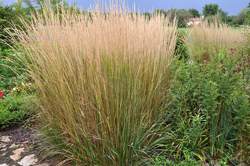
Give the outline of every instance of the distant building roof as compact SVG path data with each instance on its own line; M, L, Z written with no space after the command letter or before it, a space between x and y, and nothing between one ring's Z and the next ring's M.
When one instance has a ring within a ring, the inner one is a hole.
M202 22L204 17L203 16L201 17L194 17L189 19L187 23L188 26L198 25L202 23L200 22Z

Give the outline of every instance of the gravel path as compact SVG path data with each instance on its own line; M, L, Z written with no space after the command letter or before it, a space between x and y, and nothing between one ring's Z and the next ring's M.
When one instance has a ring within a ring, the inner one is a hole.
M42 160L39 156L39 150L36 150L36 144L38 143L37 134L32 129L28 129L21 127L19 127L19 128L7 130L8 131L0 131L0 166L49 166L56 165L56 163L48 160Z

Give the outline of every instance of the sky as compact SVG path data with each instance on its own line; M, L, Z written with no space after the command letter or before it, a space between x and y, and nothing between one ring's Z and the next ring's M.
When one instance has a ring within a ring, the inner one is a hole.
M185 9L194 8L200 10L198 11L202 11L203 6L206 4L211 3L215 3L217 4L225 11L230 15L235 15L237 14L250 3L250 0L127 0L128 6L132 6L135 5L137 10L138 9L141 11L147 11L149 12L154 10L155 9L171 9L169 8ZM68 0L69 3L76 1L77 5L82 8L84 9L88 9L89 7L94 5L95 0ZM2 0L4 4L10 4L16 1L17 0Z

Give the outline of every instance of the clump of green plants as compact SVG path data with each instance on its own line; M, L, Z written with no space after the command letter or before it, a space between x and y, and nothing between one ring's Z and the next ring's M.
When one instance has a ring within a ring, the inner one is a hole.
M238 61L223 53L220 53L213 56L213 58L206 64L195 61L186 62L182 61L176 61L173 64L173 79L170 85L170 99L166 107L166 124L169 129L169 140L166 146L166 158L176 163L184 161L199 161L212 164L215 163L238 164L242 162L249 165L249 158L246 154L249 150L249 136L250 112L249 95L246 90L247 83L243 76L242 72L237 71Z
M36 103L37 105L35 96L30 95L26 94L22 93L24 94L15 94L7 95L4 99L0 99L0 129L5 129L19 124L24 123L25 119L26 119L34 112L38 109Z
M246 37L246 43L244 45L245 50L243 54L242 54L240 59L240 63L238 67L238 70L243 71L243 73L245 77L245 78L250 84L250 29L248 28L247 28L243 30L243 33ZM249 89L250 91L250 88Z
M36 108L34 104L33 96L34 90L31 83L30 84L26 75L25 68L24 64L20 63L19 58L19 53L13 50L8 48L3 48L5 49L0 49L0 93L0 129L5 129L23 123Z
M178 29L176 44L175 52L175 56L180 60L187 60L189 59L189 55L188 48L186 43L187 41L186 42L189 32L189 30L187 29Z
M39 100L41 104L41 120L50 131L56 131L58 140L61 153L65 155L67 159L81 165L134 165L142 159L147 158L152 149L159 148L164 141L161 125L157 125L158 121L165 109L165 104L169 82L169 65L173 57L176 41L176 22L170 22L167 18L156 15L147 20L141 14L134 14L116 6L106 10L105 15L100 8L93 11L88 15L75 14L64 9L59 13L54 12L50 7L45 7L41 13L37 13L32 19L32 21L25 24L26 33L16 29L17 41L26 54L24 61L27 66L38 92Z
M10 47L13 43L11 40L11 35L8 34L6 30L8 30L12 28L14 26L21 29L22 27L23 29L21 22L20 17L22 17L28 20L29 10L28 8L23 8L22 3L22 1L18 1L12 5L7 6L2 4L0 1L0 48L7 49L11 48Z
M25 68L24 64L17 58L19 57L18 52L16 52L12 49L7 48L3 49L0 48L0 69L1 67L0 74L0 90L4 90L7 92L23 83L28 81L28 77L26 75Z
M153 162L148 165L157 166L173 166L171 165L176 166L193 166L202 165L202 162L198 161L188 158L184 159L186 160L179 161L175 161L171 160L166 157L162 156L155 156L157 157L153 157ZM187 153L186 155L188 155Z

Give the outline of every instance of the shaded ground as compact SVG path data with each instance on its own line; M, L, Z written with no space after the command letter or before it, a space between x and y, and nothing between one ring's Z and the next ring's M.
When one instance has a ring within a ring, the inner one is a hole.
M46 159L42 159L40 154L40 150L38 150L37 146L39 143L38 137L37 133L33 130L22 127L18 127L18 128L6 130L7 131L0 131L0 166L49 166L56 165L56 162L51 160Z

